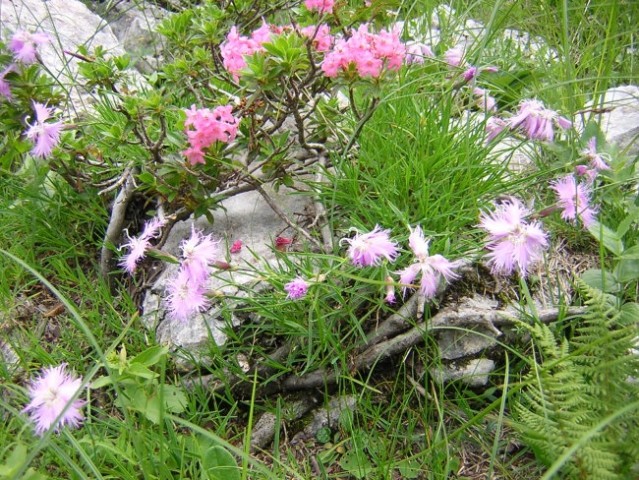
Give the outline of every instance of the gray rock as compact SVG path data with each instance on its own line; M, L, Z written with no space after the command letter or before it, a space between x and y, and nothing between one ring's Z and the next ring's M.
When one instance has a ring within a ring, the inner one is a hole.
M585 105L585 110L596 108L606 110L599 116L599 125L606 138L607 142L615 145L622 150L627 149L627 154L633 157L639 155L639 87L634 85L627 85L608 89L596 105L591 102ZM577 123L577 128L583 128L583 119Z
M193 227L222 241L223 250L228 251L228 247L236 240L242 240L243 246L238 254L229 254L219 260L228 262L232 268L228 270L220 270L212 267L208 288L219 296L209 310L191 318L185 323L170 318L166 313L163 298L167 283L174 277L177 271L177 265L170 265L159 277L144 299L142 321L149 329L155 329L156 338L159 343L168 345L175 349L182 349L188 352L187 356L199 362L209 361L207 355L211 341L220 346L226 342L225 328L240 322L231 312L249 292L268 287L260 279L260 271L270 266L275 268L276 256L273 247L275 238L280 235L292 236L285 222L271 209L258 192L250 191L232 197L222 203L222 208L213 212L214 220L213 226L203 218L194 223L190 220L178 223L172 230L163 250L179 257L179 243L189 236ZM283 212L291 219L311 204L308 196L296 195L290 190L282 188L278 194L265 186L265 190ZM188 367L191 361L187 358L180 362L182 367Z
M106 17L113 32L124 48L131 56L136 68L144 73L150 74L159 67L159 62L163 48L162 37L156 30L159 23L173 14L162 8L145 2L141 3L128 0L117 2Z
M121 55L125 52L105 20L94 14L81 2L74 0L0 0L0 22L3 28L2 34L7 38L18 30L45 32L51 36L52 40L49 44L40 46L38 50L45 66L49 69L52 75L70 94L73 106L77 109L85 107L88 100L87 95L78 85L78 60L64 51L75 52L80 44L90 48L101 46L111 55Z
M482 387L488 385L489 375L495 368L495 361L483 358L478 358L465 362L460 362L431 368L430 372L437 382L444 383L459 380L467 384L472 387Z

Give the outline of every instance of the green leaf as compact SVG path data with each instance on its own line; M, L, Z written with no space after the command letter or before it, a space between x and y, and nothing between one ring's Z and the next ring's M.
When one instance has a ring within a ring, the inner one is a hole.
M359 455L354 449L345 453L339 461L340 466L351 475L358 479L368 478L369 474L372 473L375 468L368 457L364 453L360 452Z
M396 467L399 471L402 478L409 479L413 479L418 478L420 473L422 470L420 463L415 459L405 459L397 463Z
M202 473L202 479L221 480L240 480L241 476L239 467L232 454L220 446L212 446L202 451L201 459Z
M142 378L147 379L152 379L158 377L158 374L149 369L142 364L136 363L138 364L130 364L128 368L124 371L128 374L133 376Z
M604 225L596 221L594 221L588 228L588 230L592 236L601 242L605 248L616 256L620 256L624 249L622 240L617 233Z
M27 453L27 449L25 445L19 442L12 451L4 464L0 465L0 476L11 476L21 468L24 463L26 459Z
M619 292L621 288L616 278L612 273L598 269L590 269L581 274L581 278L585 283L591 287L607 293L612 293Z
M625 250L624 251L621 256L622 259L634 260L639 259L639 245L635 245L635 246L629 248Z
M155 345L145 350L133 358L131 361L132 364L140 364L146 367L149 367L158 363L168 352L168 348L164 346Z
M112 384L113 380L111 376L105 375L107 376L101 376L97 378L91 383L90 388L93 389L98 389Z
M639 259L630 259L622 257L616 266L614 270L614 274L618 281L622 283L633 281L639 279Z
M182 389L172 385L163 385L164 401L166 410L172 413L179 413L183 412L187 405L187 398Z

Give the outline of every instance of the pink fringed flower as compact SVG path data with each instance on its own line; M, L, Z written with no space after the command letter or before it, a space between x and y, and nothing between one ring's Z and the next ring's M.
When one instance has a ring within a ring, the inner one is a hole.
M55 367L45 368L39 377L32 382L28 389L29 396L31 400L23 410L23 412L28 412L35 425L36 434L41 435L51 429L57 432L64 426L77 427L81 424L83 417L81 410L85 403L81 400L73 400L80 389L83 380L74 377L66 372L66 364Z
M304 4L307 9L312 11L315 10L321 13L332 13L334 6L334 0L305 0Z
M482 110L487 112L496 110L496 102L495 98L491 96L487 90L477 87L473 88L473 94L476 98L476 105ZM495 120L491 119L496 117L491 117L487 122L487 129L489 124L494 125Z
M454 47L444 52L444 60L449 66L454 67L458 67L464 64L464 52L462 48L458 47Z
M169 315L173 318L179 321L184 322L192 315L206 309L211 304L206 294L206 284L195 279L191 275L185 268L180 268L176 277L168 283L166 301Z
M554 137L554 128L555 124L559 127L565 130L572 126L572 122L555 111L546 108L542 102L533 99L521 101L518 114L509 119L509 125L511 129L521 128L526 136L530 139L549 141L553 141Z
M487 133L486 142L490 142L491 141L498 136L508 127L508 123L504 120L498 117L492 116L486 122L485 128Z
M26 136L35 143L31 153L38 157L44 158L50 155L54 147L59 143L60 135L63 123L61 121L50 123L44 123L51 117L53 109L37 102L33 102L33 106L36 114L36 121L30 126L26 132Z
M296 300L302 298L307 294L308 288L308 283L303 279L298 277L293 280L285 285L284 289L287 293L287 298L292 300Z
M209 265L214 263L216 259L220 256L220 242L212 239L211 235L204 235L193 227L192 233L190 238L182 242L181 247L183 259L182 264L182 269L184 269L193 281L199 284L204 284L209 275Z
M204 158L204 150L210 146L216 141L227 143L233 141L236 137L239 123L239 119L232 115L232 106L219 106L212 110L207 108L197 109L193 105L190 110L186 110L185 130L190 144L189 148L183 152L191 164L205 163Z
M12 37L9 43L9 48L13 53L15 59L24 64L30 64L35 62L37 57L37 46L45 44L50 41L48 34L37 32L33 34L25 31L17 31Z
M526 275L530 267L542 257L544 251L548 246L547 236L538 221L529 223L524 220L531 212L521 204L519 200L513 198L496 206L494 213L483 213L480 218L480 227L489 233L486 247L490 252L487 256L489 265L493 274L501 274L508 275L517 270L522 277Z
M390 230L382 230L377 224L372 232L362 234L358 233L353 239L342 239L342 242L349 244L348 254L353 265L360 267L379 265L383 258L391 262L395 260L398 254L397 249L397 244L391 240L389 234Z
M610 166L606 163L601 154L597 152L597 141L596 137L591 137L588 142L586 149L580 153L589 159L592 167L597 171L606 170L610 170Z
M556 192L559 205L562 209L561 217L567 221L577 222L578 217L585 228L594 223L596 211L590 205L590 199L591 191L588 185L582 183L578 183L573 175L570 175L551 183L550 188Z
M433 255L429 255L429 241L425 239L421 227L417 226L411 233L409 237L409 245L415 256L417 261L400 272L400 283L404 285L404 292L415 280L421 272L420 293L425 299L429 300L435 297L439 283L442 278L447 282L451 282L459 277L453 270L458 266L458 262L452 262L439 254Z
M5 76L9 73L14 70L15 66L14 64L11 64L3 70L0 74L0 95L7 99L11 99L12 95L10 85L5 79Z
M406 55L405 60L406 64L423 64L425 58L432 58L435 56L431 48L427 45L423 43L418 42L414 42L406 45Z
M129 241L120 247L120 249L125 248L129 250L120 260L120 265L131 275L137 267L137 264L145 255L150 246L150 240L158 235L161 227L164 226L164 221L156 217L147 222L143 231L138 237L128 237Z

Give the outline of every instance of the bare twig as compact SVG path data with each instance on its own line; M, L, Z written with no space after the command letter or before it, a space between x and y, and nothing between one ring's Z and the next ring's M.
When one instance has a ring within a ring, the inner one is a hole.
M135 187L135 168L129 172L129 173L113 204L110 219L104 239L101 251L100 266L100 273L105 281L109 281L109 275L113 253L111 246L115 245L121 235L127 208L134 193Z

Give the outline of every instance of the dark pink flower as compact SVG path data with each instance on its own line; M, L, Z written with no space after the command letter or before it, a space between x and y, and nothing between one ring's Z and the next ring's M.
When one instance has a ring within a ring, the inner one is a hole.
M242 240L241 240L237 239L239 240L234 241L229 250L231 254L236 254L240 252L242 248L243 244Z
M289 246L293 244L293 239L291 238L278 236L275 240L275 249L279 251L286 251Z
M35 431L39 436L51 429L58 432L62 426L78 427L84 418L81 410L86 402L74 398L81 388L82 380L66 372L66 364L55 367L49 367L44 369L39 377L30 384L28 391L31 400L23 410L23 412L28 412L35 425Z
M508 275L517 270L522 277L526 276L530 267L542 257L544 251L548 246L547 236L542 229L539 222L526 222L525 219L531 212L521 204L519 200L513 198L496 206L493 213L483 213L480 218L480 227L487 231L488 235L486 247L490 252L487 256L489 265L493 274L503 274Z
M349 244L348 254L353 265L360 267L378 265L384 258L390 262L394 261L398 255L397 244L391 240L389 234L391 230L382 230L377 224L372 231L364 234L358 233L351 239L342 239L342 242Z
M296 300L302 298L306 295L308 288L308 283L303 279L298 277L293 280L285 285L284 290L288 293L287 298L292 300Z

